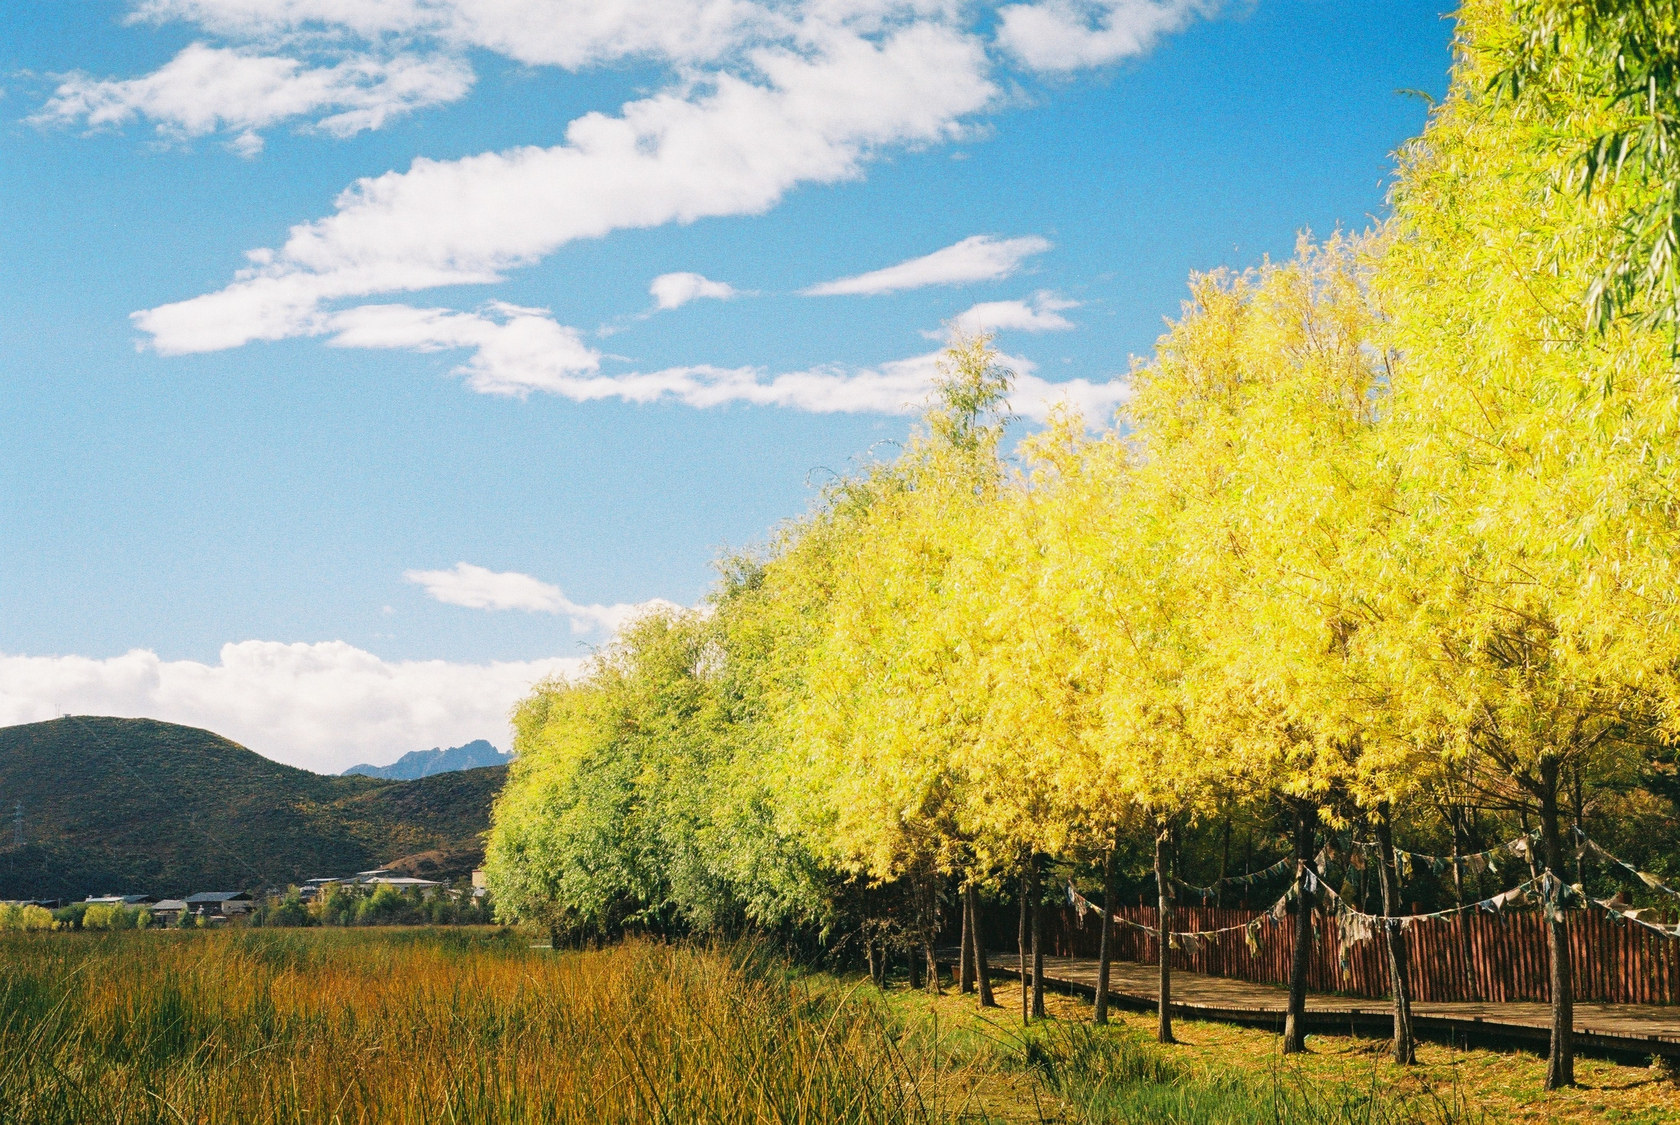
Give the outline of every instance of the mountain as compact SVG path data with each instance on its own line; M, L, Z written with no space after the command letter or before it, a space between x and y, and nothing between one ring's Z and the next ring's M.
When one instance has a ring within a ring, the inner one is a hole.
M70 717L0 730L0 899L74 897L106 893L183 894L201 890L254 889L361 871L398 861L408 870L434 878L463 875L479 862L491 804L506 778L506 766L445 773L413 781L326 776L276 763L210 731L142 719ZM13 843L13 813L21 802L24 843Z
M442 773L505 765L511 762L512 754L504 755L488 741L480 739L458 747L408 752L391 765L382 767L361 763L344 771L344 776L354 775L397 780L414 780Z

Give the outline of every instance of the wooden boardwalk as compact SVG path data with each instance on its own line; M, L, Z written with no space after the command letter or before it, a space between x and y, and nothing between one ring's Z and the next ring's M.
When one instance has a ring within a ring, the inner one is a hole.
M1513 1040L1543 1048L1549 1039L1550 1009L1545 1003L1416 1002L1413 1006L1414 1029L1421 1036L1455 1042ZM1578 1047L1680 1058L1680 1007L1576 1002L1573 1013ZM1172 1011L1179 1018L1282 1028L1288 996L1285 988L1174 970ZM1307 1001L1307 1031L1387 1037L1392 1032L1392 1008L1384 1001L1310 992ZM1111 966L1111 1004L1131 1010L1155 1010L1157 984L1155 965L1115 961ZM1096 959L1045 957L1045 987L1094 998L1098 966ZM998 957L990 963L994 974L1018 978L1013 959Z

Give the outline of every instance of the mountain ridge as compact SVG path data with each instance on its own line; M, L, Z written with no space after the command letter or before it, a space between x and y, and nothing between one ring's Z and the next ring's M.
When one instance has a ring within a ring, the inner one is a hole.
M393 780L416 780L442 773L510 764L513 755L502 753L487 740L479 739L460 746L446 749L436 747L426 751L410 751L390 765L382 767L369 764L359 764L344 770L341 776L363 776Z

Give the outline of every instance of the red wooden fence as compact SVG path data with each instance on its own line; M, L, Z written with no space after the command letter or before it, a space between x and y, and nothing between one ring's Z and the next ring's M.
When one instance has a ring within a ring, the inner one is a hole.
M1407 929L1410 954L1408 973L1414 1000L1549 1001L1547 941L1542 918L1536 911L1493 915L1469 912L1458 917L1415 921ZM1680 1003L1680 943L1596 911L1568 911L1566 925L1572 955L1575 999L1616 1003ZM1202 941L1199 952L1181 948L1173 953L1175 968L1261 983L1287 984L1295 921L1292 917L1258 927L1258 953L1251 952L1241 929ZM1316 916L1314 953L1309 974L1309 989L1374 998L1389 995L1387 959L1381 936L1348 947L1343 965L1335 920L1320 913ZM1096 957L1099 951L1100 919L1089 914L1080 926L1070 908L1045 911L1046 950L1058 956ZM1242 925L1261 915L1259 911L1205 907L1178 907L1172 928L1179 931L1209 930ZM1155 963L1155 936L1130 926L1114 926L1116 960ZM1014 954L1015 920L996 917L988 928L989 955L1000 961ZM1157 914L1153 907L1123 907L1120 915L1152 929Z

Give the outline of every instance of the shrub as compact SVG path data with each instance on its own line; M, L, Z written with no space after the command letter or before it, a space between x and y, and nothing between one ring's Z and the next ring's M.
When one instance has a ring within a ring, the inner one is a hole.
M115 928L113 921L116 916L121 913L121 908L110 905L97 903L89 906L84 910L80 924L83 929L94 930L107 930Z
M81 925L82 929L116 931L143 928L150 923L150 912L139 909L132 909L121 904L94 903L88 906L82 916Z
M0 907L0 931L17 931L34 932L49 931L54 928L55 922L53 913L37 905L10 905Z
M293 888L280 900L255 912L252 918L252 925L275 927L301 927L315 924L315 919L295 888Z
M388 885L380 885L371 896L361 902L356 911L356 923L365 925L398 923L411 915L413 906L403 893Z
M355 919L359 899L341 887L334 885L316 906L313 911L317 921L325 925L343 926L351 924Z

